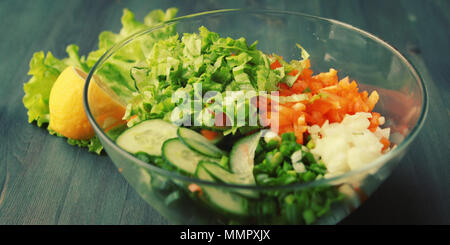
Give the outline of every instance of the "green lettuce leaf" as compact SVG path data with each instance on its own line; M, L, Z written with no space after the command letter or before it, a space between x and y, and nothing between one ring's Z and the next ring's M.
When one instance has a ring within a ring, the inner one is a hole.
M88 72L102 55L115 44L133 33L171 19L176 16L177 8L170 8L165 11L159 10L152 11L144 18L144 22L136 21L132 12L125 8L121 21L123 26L118 34L108 31L102 32L99 37L99 46L98 50L90 52L87 58L79 55L79 48L75 45L69 45L66 50L68 57L61 59L55 58L50 51L45 55L44 51L36 52L30 62L30 69L28 73L31 77L29 81L24 84L25 95L23 99L23 102L28 111L28 122L32 124L35 120L39 127L49 123L49 97L52 86L61 72L68 66L74 66L86 72ZM158 39L168 37L174 34L175 26L169 26L142 38L141 40L125 47L118 52L105 63L99 71L99 74L107 85L120 96L126 99L132 98L132 93L135 92L135 86L133 81L130 76L130 70L136 63L145 59L145 54L149 53L154 44ZM100 153L103 148L95 135L92 139L86 140L80 140L68 139L69 144L81 147L87 147L90 152ZM50 134L64 137L48 128Z
M102 79L116 94L127 102L133 97L132 93L136 91L134 82L130 74L130 69L140 62L144 60L157 40L168 38L174 34L174 26L168 26L140 37L138 40L126 45L119 50L103 64L96 74L100 76ZM87 62L88 66L92 67L104 53L112 47L116 43L122 40L132 34L146 29L152 26L174 18L177 12L176 8L170 8L165 11L159 10L153 10L145 17L143 23L136 20L133 13L129 9L124 9L122 19L121 17L122 28L118 34L108 31L102 32L99 37L99 49L88 54Z
M79 48L75 45L69 45L66 49L68 56L67 58L60 60L54 57L50 51L45 57L44 51L36 52L30 62L30 70L28 74L32 76L28 82L24 84L25 95L23 99L24 106L28 109L28 122L31 123L35 121L39 127L49 123L49 98L51 89L59 74L68 66L74 66L85 71L89 71L89 68L85 62L84 57L80 57L78 53ZM95 135L92 139L86 140L67 139L67 142L72 145L76 145L80 147L87 147L89 151L99 154L104 149ZM50 134L65 137L53 131L47 127Z
M79 140L68 138L67 139L67 143L71 145L80 147L81 148L88 148L88 151L91 152L98 154L98 155L102 153L103 147L100 142L100 141L96 135L92 138L87 140ZM50 134L53 135L63 138L67 138L66 137L56 132L50 128L47 128Z
M45 123L49 123L49 109L48 107L50 92L53 85L59 75L67 66L72 65L84 70L88 69L84 61L84 57L80 57L78 54L78 46L74 45L69 45L66 50L68 54L68 58L61 60L54 57L51 52L48 52L46 56L43 51L34 53L29 65L30 67L28 74L32 76L29 81L24 84L25 95L23 99L24 106L28 109L28 122L31 123L35 121L40 128Z
M273 56L280 61L283 66L282 68L284 68L288 71L287 73L295 69L295 70L300 71L294 76L290 75L286 75L282 81L280 81L286 84L290 87L294 84L297 79L301 74L301 73L306 67L306 63L310 56L308 52L299 44L297 42L296 46L301 50L301 54L302 60L292 60L289 64L286 62L281 58L277 56Z
M97 136L94 136L94 137L88 140L76 140L68 138L67 140L68 144L75 146L81 147L82 148L87 147L89 152L92 152L97 154L100 155L103 149L103 146L102 146L100 141Z

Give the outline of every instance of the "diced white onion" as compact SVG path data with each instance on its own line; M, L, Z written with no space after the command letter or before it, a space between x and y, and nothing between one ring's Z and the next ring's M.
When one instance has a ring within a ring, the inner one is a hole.
M327 177L359 168L381 156L383 146L380 142L381 137L389 138L390 128L381 129L380 127L374 134L368 128L370 124L369 118L373 116L369 113L360 112L353 115L346 115L341 123L333 123L329 124L327 120L321 127L316 125L309 127L308 130L316 147L310 151L315 155L320 157L326 166L328 172Z
M272 139L279 141L277 142L281 142L281 140L280 136L276 133L272 131L268 130L270 131L267 131L264 135L264 140L267 144L268 143L272 140L274 140Z

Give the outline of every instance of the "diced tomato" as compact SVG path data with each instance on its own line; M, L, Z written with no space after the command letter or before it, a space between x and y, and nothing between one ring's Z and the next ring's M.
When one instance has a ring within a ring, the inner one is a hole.
M134 115L132 116L127 120L126 121L128 122L138 117L136 116L138 115Z
M339 110L331 110L327 112L325 116L329 121L330 123L341 122L345 116L345 114L340 112Z
M282 96L289 96L294 94L294 90L293 92L288 85L284 83L278 83L279 91L279 95Z
M375 112L372 113L372 118L370 120L369 130L373 132L375 132L377 127L379 126L379 120L381 116L379 113Z
M291 76L296 76L298 73L298 71L294 69L287 74Z
M337 72L335 69L330 69L329 72L325 73L321 73L313 77L321 81L323 85L328 86L334 85L338 83L338 79Z
M297 123L295 123L293 124L294 134L295 134L297 143L302 144L303 142L303 135L300 129L300 128Z
M279 93L280 96L290 96L294 94L294 92L289 90L280 90Z
M390 142L387 138L383 137L380 139L380 141L383 145L382 151L386 150L390 145Z
M375 90L370 95L365 91L359 92L357 82L351 81L348 77L338 80L337 71L333 69L313 76L313 72L310 68L309 59L306 68L302 70L300 75L291 87L283 83L278 84L280 96L287 96L304 93L308 89L307 93L311 93L312 97L321 93L321 98L317 99L311 103L305 101L301 111L294 108L297 103L284 103L280 108L279 117L267 120L273 124L278 118L279 129L279 133L290 132L294 132L297 138L297 142L303 142L304 135L307 134L307 125L317 125L322 126L327 120L331 123L337 122L341 122L347 114L352 115L358 112L371 112L378 101L379 97ZM369 129L374 132L379 124L380 113L372 113ZM277 60L271 64L271 68L274 69L281 67L281 63ZM298 74L298 71L294 70L287 74L294 76ZM304 117L305 124L299 124L299 117ZM386 139L382 144L386 147L388 140ZM267 113L270 118L270 112Z
M271 124L278 123L279 127L283 127L285 126L292 125L292 121L291 120L290 115L289 115L282 113L278 112L280 113L276 114L272 113L271 116L271 120L270 118ZM277 122L274 121L277 120Z
M310 125L317 125L322 126L325 121L326 121L323 116L323 114L317 111L313 111L309 113L306 113L306 116L305 116L307 124Z
M279 83L278 86L280 89L281 90L289 90L290 89L288 85L284 83Z
M304 61L304 67L307 69L311 67L310 60L308 59Z
M205 129L201 129L200 132L204 137L211 141L212 140L216 139L218 137L218 133L217 132Z
M318 99L313 102L313 103L308 105L306 111L309 112L320 112L321 114L325 114L330 110L334 107L333 106L330 102L325 99Z
M317 82L312 82L310 85L310 87L312 91L317 92L325 86L319 81Z
M276 69L280 67L282 67L282 66L278 60L276 60L270 65L271 69Z
M305 82L307 81L301 80L297 80L293 85L291 88L292 91L299 94L299 93L303 93L304 91L308 86L309 85Z
M192 183L188 185L189 192L190 191L194 193L196 193L196 192L200 194L200 195L202 194L202 190L200 186L196 184Z
M313 73L314 72L310 69L304 69L301 74L300 76L302 80L303 78L304 80L308 78L312 78L311 77Z

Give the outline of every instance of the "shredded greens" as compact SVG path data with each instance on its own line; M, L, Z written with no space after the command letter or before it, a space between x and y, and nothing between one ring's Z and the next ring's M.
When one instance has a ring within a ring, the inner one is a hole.
M181 39L177 34L166 39L162 39L155 43L144 63L132 68L131 72L137 91L131 100L124 118L130 118L136 114L139 118L132 121L127 126L131 126L138 121L157 118L173 121L172 115L174 110L180 110L180 102L174 102L171 97L175 94L187 94L193 103L202 103L203 112L212 111L225 114L227 118L232 119L237 115L236 111L246 109L245 119L250 118L251 97L241 100L234 100L225 92L234 91L242 91L269 92L278 90L278 82L284 82L291 85L292 76L286 75L293 70L302 71L305 64L301 61L293 61L275 69L271 69L271 64L278 57L266 55L256 48L257 41L249 45L245 38L233 39L229 37L220 37L218 33L209 31L206 27L201 26L198 33L184 33ZM213 125L214 116L204 118L204 113L194 115L193 111L188 118L196 125ZM225 135L247 130L249 126L236 124L225 130ZM212 96L210 102L214 99L214 103L200 101L205 91L214 91L220 96ZM185 109L175 112L181 114L191 110L194 105L186 105ZM199 95L195 94L195 87L201 84L203 92ZM308 59L307 53L299 46L302 51L303 59ZM230 106L234 108L233 112L226 111ZM226 98L222 101L217 101L219 97Z

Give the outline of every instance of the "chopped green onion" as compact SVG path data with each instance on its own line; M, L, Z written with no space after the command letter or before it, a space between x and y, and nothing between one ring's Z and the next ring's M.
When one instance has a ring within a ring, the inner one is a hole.
M228 170L229 168L229 158L227 156L223 155L220 161L219 165L220 165L226 169Z
M306 147L307 145L307 148L311 149L315 148L315 143L311 140L307 143Z
M269 177L268 174L259 174L257 175L256 176L256 181L259 183L265 182L263 181Z
M279 140L275 139L271 139L270 141L266 143L266 149L269 150L269 151L274 149L278 147L279 145Z
M303 216L304 220L307 225L312 224L316 219L314 212L310 209L307 209L303 211Z
M281 135L282 141L295 141L296 139L296 138L295 134L291 132L286 132L288 133L284 133Z
M283 162L283 154L282 156L281 152L276 152L270 160L270 163L272 166L274 168L279 165Z
M137 152L135 155L135 157L142 161L147 162L145 163L150 163L151 159L151 158L147 153L143 152Z
M309 152L303 152L303 154L302 161L307 162L305 163L312 164L316 162L316 161L313 154Z
M311 171L306 171L308 172L303 173L302 178L304 182L309 182L315 179L316 178L316 174L315 173Z

